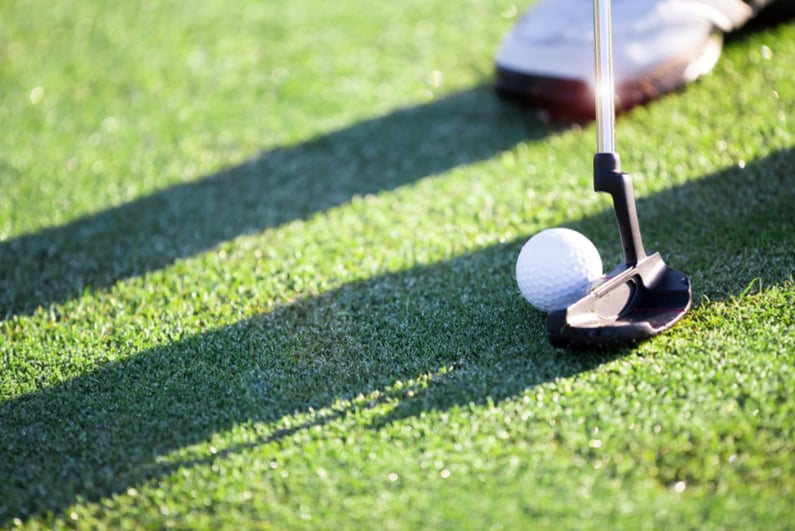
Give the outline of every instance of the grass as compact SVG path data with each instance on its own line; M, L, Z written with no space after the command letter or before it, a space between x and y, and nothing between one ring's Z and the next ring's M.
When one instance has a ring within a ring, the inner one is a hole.
M495 98L490 85L494 47L518 16L511 5L470 0L451 10L449 3L411 1L387 3L298 1L173 3L12 1L0 5L0 187L0 527L39 528L701 528L786 529L795 515L795 398L794 200L795 24L759 27L730 40L714 73L691 87L619 118L617 136L624 166L634 174L645 241L694 281L695 307L674 330L628 350L575 353L552 349L544 339L544 316L522 301L511 275L522 242L542 228L565 225L589 235L609 268L620 260L609 201L589 190L595 127L555 127Z

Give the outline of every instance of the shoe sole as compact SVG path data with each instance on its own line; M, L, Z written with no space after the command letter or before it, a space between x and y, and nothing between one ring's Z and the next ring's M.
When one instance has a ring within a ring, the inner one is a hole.
M595 104L593 94L587 83L577 80L529 75L509 70L496 65L495 90L500 98L536 108L543 118L579 122L593 120L595 115ZM677 58L655 68L642 77L616 86L616 112L625 112L634 107L646 103L663 95L677 90L711 71L714 67L721 53L723 38L722 32L714 32L697 53L686 58Z

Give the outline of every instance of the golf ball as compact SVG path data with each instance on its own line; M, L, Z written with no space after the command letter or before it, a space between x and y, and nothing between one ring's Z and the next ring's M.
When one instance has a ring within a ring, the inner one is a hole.
M524 298L537 309L547 312L564 308L588 293L592 281L602 276L602 263L598 250L588 238L576 231L564 228L553 228L540 232L528 240L521 250L516 263L516 280L520 291Z

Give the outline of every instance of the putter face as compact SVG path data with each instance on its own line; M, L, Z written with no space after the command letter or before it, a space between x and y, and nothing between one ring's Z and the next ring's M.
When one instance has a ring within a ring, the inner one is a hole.
M583 298L564 309L551 312L547 320L547 330L550 343L555 346L569 348L590 348L613 347L628 345L647 339L666 330L678 322L691 306L692 298L690 282L684 274L666 266L659 254L655 252L632 267L621 266L604 282Z

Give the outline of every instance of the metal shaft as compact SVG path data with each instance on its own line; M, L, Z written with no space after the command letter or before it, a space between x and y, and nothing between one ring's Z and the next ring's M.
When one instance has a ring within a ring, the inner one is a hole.
M597 128L598 153L612 153L616 151L615 142L615 115L613 65L611 0L594 0L593 6L594 12L595 92L595 105Z

